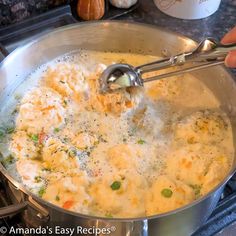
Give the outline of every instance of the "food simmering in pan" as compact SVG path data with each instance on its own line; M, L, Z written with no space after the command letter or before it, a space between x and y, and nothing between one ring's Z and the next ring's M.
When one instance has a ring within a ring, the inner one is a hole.
M2 125L0 130L2 162L12 176L41 198L65 209L85 214L108 217L136 217L153 215L170 211L190 203L209 192L225 178L231 168L234 153L231 124L226 114L219 109L220 104L209 89L200 81L188 75L158 81L148 84L143 88L130 89L104 94L99 94L99 76L107 65L114 62L126 62L134 65L152 61L154 57L138 55L81 51L56 60L38 69L15 91L0 114L4 114L1 120Z

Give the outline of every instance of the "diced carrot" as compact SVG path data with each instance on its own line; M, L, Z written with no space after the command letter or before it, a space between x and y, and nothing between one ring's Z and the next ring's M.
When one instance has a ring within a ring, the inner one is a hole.
M65 202L64 203L62 207L66 209L70 209L74 204L74 201L73 200L69 200Z
M18 143L17 145L17 150L20 151L22 150L22 148Z
M130 101L126 101L125 104L127 108L132 108L133 106L132 102Z
M47 137L46 133L42 130L39 134L39 144L42 144Z
M51 110L55 108L55 106L47 106L49 107L42 108L41 111L46 111Z

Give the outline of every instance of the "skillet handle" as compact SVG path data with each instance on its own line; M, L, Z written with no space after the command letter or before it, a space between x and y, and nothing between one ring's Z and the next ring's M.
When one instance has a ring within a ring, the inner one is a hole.
M4 218L9 216L17 214L25 210L28 206L28 202L27 201L13 205L11 205L6 207L0 208L0 218Z
M28 208L28 207L36 211L37 212L36 214L38 218L38 221L45 222L47 222L49 219L49 215L48 211L41 206L31 197L29 197L28 200L20 203L15 204L0 208L0 219L3 218L10 216L15 215L22 212Z
M0 63L1 61L2 60L9 55L9 53L5 47L0 43Z

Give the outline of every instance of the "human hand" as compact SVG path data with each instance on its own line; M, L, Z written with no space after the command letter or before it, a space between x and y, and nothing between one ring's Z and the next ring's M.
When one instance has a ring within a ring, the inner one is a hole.
M222 45L223 44L235 43L236 41L236 25L234 28L225 35L221 41ZM229 52L227 56L226 55L225 64L226 66L232 68L236 68L236 50Z

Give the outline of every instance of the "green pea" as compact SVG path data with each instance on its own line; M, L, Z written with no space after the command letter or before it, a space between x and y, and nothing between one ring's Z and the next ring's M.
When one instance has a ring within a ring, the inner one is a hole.
M121 182L119 181L114 181L110 186L112 190L119 190L121 186Z
M161 191L162 196L164 196L166 198L170 198L171 197L173 193L171 189L166 188Z

